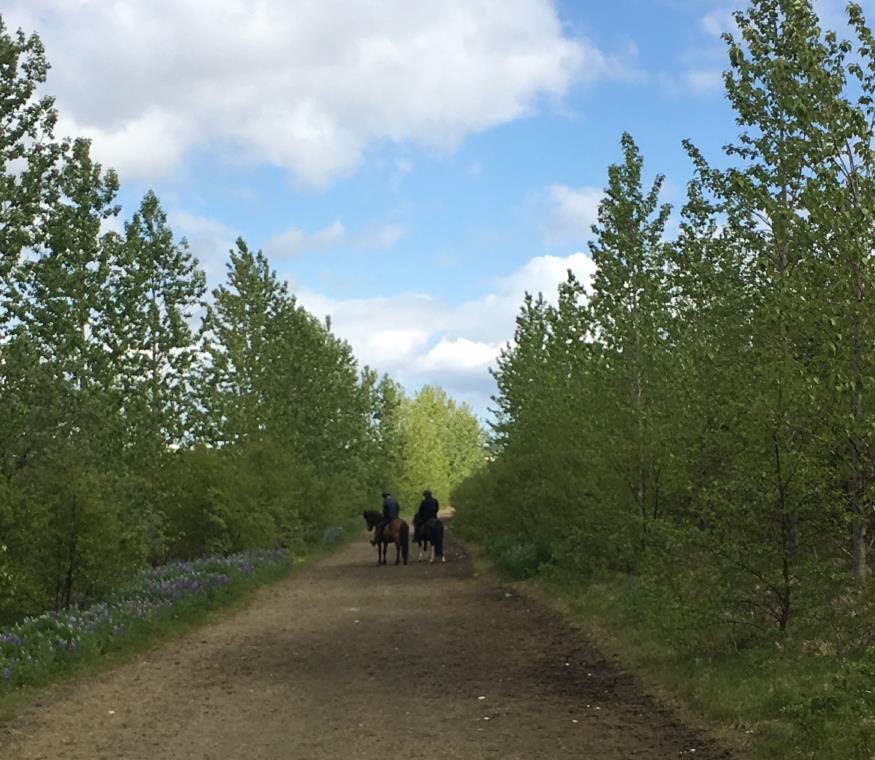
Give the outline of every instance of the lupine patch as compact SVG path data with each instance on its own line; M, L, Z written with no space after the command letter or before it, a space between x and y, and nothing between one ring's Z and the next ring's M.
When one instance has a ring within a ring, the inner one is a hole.
M116 647L136 630L142 631L152 622L171 616L184 604L208 601L220 589L227 588L257 570L279 568L288 562L287 550L249 551L228 556L173 563L140 571L129 584L121 588L106 601L26 618L9 628L0 630L0 692L21 685L40 682L46 674L72 664L89 654L100 654Z

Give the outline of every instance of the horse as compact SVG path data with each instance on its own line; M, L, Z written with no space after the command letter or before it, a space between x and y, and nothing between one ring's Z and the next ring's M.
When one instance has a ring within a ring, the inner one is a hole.
M420 548L420 558L421 560L423 550L427 550L429 554L429 562L434 562L436 558L443 562L446 561L443 548L444 536L444 523L437 517L429 519L422 523L416 524L414 532L414 542L418 543Z
M399 518L394 518L383 529L381 538L377 545L378 553L378 564L386 564L386 557L389 543L394 543L396 547L396 556L395 565L398 565L403 557L403 564L407 566L409 549L409 526L405 521ZM373 510L363 511L363 516L367 523L368 530L374 529L383 519L382 513Z

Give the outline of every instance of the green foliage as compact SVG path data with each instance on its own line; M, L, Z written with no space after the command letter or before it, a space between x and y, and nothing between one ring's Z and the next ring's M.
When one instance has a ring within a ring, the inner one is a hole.
M875 702L872 686L875 674L870 651L865 659L841 661L817 693L782 707L782 712L797 727L791 738L792 749L799 758L831 757L865 760L875 755L875 727L872 720ZM825 755L821 749L828 747L830 755Z
M279 547L297 549L303 545L317 541L327 527L343 520L335 505L324 498L323 485L309 468L276 443L264 440L226 449L198 447L180 453L162 476L166 483L167 503L163 506L169 558L188 559L215 554L233 553L246 548L265 549ZM318 510L308 511L304 505L321 504Z
M715 169L693 145L685 144L695 168L675 241L665 240L667 208L658 204L662 177L645 186L642 157L628 134L622 137L623 161L611 167L591 249L597 268L590 294L570 277L553 302L527 294L518 317L514 340L499 356L492 462L454 491L458 528L485 545L499 565L515 576L534 574L557 583L606 584L610 595L603 606L612 626L635 638L653 637L655 655L681 671L684 658L721 660L711 675L731 672L731 657L755 665L768 651L785 657L780 687L758 683L732 707L698 676L692 702L722 704L726 721L766 719L757 729L761 748L791 748L797 757L862 757L871 754L870 700L858 658L872 644L868 554L875 503L875 419L873 413L875 314L869 301L875 285L874 45L859 6L848 6L855 44L823 30L809 0L754 0L735 16L739 34L725 37L730 56L725 89L740 128L724 169Z
M446 504L454 487L484 463L484 443L482 430L471 409L465 404L458 406L439 388L425 385L412 399L402 401L397 408L396 437L391 446L403 459L403 465L396 473L397 479L390 489L399 499L402 506L413 511L418 507L425 489L431 490L434 496Z
M574 610L579 620L599 638L609 637L611 647L624 663L670 691L709 722L731 726L737 756L755 758L826 758L833 760L870 757L875 731L871 721L871 667L864 658L845 659L834 656L823 641L808 641L802 649L788 648L786 639L775 635L754 641L736 642L722 630L715 633L710 625L704 628L696 617L687 620L685 608L694 613L698 607L667 593L661 583L653 579L609 573L587 580L559 571L543 578L553 593L559 593Z
M1 600L0 617L8 616L18 609L33 613L49 608L58 609L106 591L120 576L136 568L144 558L132 544L110 480L78 451L56 450L27 472L7 481L0 497L0 522L7 550L6 569L12 580L12 587Z
M17 296L16 273L22 251L39 239L43 211L54 194L50 175L59 149L51 137L57 117L51 97L38 95L49 67L41 41L35 34L28 37L21 30L11 35L0 17L0 98L3 104L4 121L0 134L0 336L9 328L10 310ZM17 170L23 161L23 169Z
M120 233L102 233L104 223L116 214L117 176L93 161L88 140L54 139L57 116L52 99L39 97L48 66L39 37L8 33L0 19L0 96L5 110L0 132L0 546L0 618L63 607L100 594L142 564L257 548L297 548L342 535L343 528L388 482L397 480L408 465L399 432L403 394L390 379L358 367L349 345L334 336L329 325L305 311L277 278L264 255L239 240L229 259L227 281L215 290L201 325L196 324L205 304L205 276L184 240L176 237L157 196L150 190ZM458 443L442 468L468 473L466 442L480 430L458 409L445 420Z
M111 241L109 259L112 302L107 308L109 323L105 338L113 358L113 389L121 407L126 429L126 443L135 456L153 458L168 445L179 443L184 437L183 425L190 405L189 388L196 351L189 321L200 306L206 289L205 276L192 256L184 239L177 242L166 220L166 215L154 193L150 192L144 196L139 209L125 226L124 238Z

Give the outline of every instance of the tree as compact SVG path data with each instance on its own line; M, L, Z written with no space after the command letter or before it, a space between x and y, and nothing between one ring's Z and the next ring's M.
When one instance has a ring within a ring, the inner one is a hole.
M169 445L181 442L191 408L191 372L197 353L194 334L189 322L203 303L205 277L184 239L177 242L167 224L166 215L154 193L149 192L144 197L139 209L125 226L125 237L116 242L110 255L111 327L108 335L114 360L118 394L128 429L128 445L141 452L151 450L151 456L159 456Z
M468 405L457 406L442 389L426 385L411 399L401 406L401 434L399 445L403 446L404 458L403 472L399 484L395 489L403 505L414 508L419 504L423 490L428 489L446 503L456 485L473 472L483 461L483 431Z
M55 191L51 178L59 148L51 137L57 117L52 97L38 95L38 90L45 81L48 67L42 43L37 34L26 37L21 29L14 35L9 34L0 15L0 102L4 121L0 134L0 346L4 340L14 314L12 309L17 295L17 270L22 250L35 244L40 238L42 216Z
M213 291L213 303L207 307L204 327L206 339L204 349L207 359L199 385L204 411L203 433L209 441L216 444L226 444L265 434L268 428L269 402L268 376L277 323L283 310L287 307L288 293L286 285L279 282L262 251L253 253L242 238L238 238L227 265L229 281Z
M642 185L643 160L632 137L625 133L621 140L625 162L609 167L606 194L599 207L598 225L593 228L595 238L589 245L596 267L590 304L593 329L604 353L603 361L610 375L610 382L603 387L605 412L615 419L610 445L619 466L626 474L642 532L646 533L648 519L660 515L659 480L664 466L661 455L663 445L658 433L658 420L667 351L664 335L667 324L666 247L662 239L671 206L658 203L664 178L659 174L645 195Z
M845 62L851 51L850 43L838 42L833 32L811 43L815 57L811 69L815 99L806 110L805 134L810 147L810 164L818 182L803 200L810 217L817 260L813 273L814 287L828 287L831 296L813 315L820 333L818 365L822 389L829 389L832 425L823 444L832 453L831 462L836 482L840 483L850 523L852 567L857 578L864 579L869 575L868 537L875 515L872 490L875 485L875 400L875 366L869 348L875 341L875 314L872 307L875 282L872 255L875 250L875 154L871 140L875 127L875 41L858 4L848 8L850 22L856 32L858 61Z
M119 210L112 204L119 185L113 170L105 172L91 159L88 140L62 142L60 162L55 173L56 196L45 212L43 237L34 248L35 257L23 263L21 267L19 319L16 332L27 336L39 353L39 361L51 366L63 387L68 416L74 429L95 434L99 428L109 428L117 413L107 394L111 379L106 297L109 273L105 243L101 235L101 224ZM92 438L89 448L93 449L96 439Z

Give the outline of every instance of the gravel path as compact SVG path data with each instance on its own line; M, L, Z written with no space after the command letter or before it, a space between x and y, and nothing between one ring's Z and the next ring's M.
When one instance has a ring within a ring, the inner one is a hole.
M408 567L380 566L363 536L275 585L258 591L248 607L107 673L55 689L0 729L0 758L86 760L279 760L418 758L587 759L599 760L691 757L707 760L730 757L704 736L678 722L555 613L478 572L464 549L449 536L447 564L417 563L415 547Z

